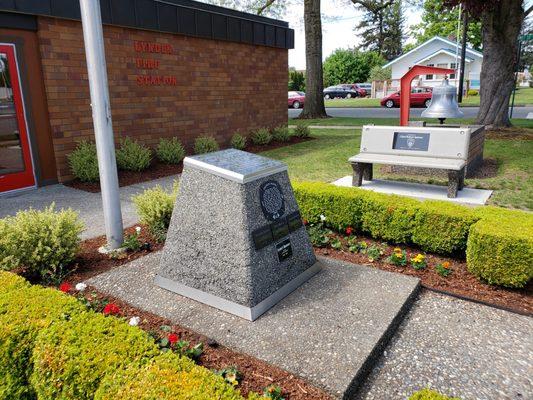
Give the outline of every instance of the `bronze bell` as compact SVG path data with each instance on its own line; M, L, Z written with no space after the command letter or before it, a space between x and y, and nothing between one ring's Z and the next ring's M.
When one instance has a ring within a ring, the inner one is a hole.
M438 118L443 125L445 118L460 118L464 117L464 113L459 108L456 97L456 88L448 83L448 79L444 78L442 84L433 88L431 102L428 108L422 112L421 117Z

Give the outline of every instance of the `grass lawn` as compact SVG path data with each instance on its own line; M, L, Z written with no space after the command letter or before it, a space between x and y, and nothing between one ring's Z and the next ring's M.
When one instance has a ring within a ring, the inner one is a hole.
M358 153L361 134L361 129L354 128L353 130L313 129L312 134L315 140L264 152L263 155L286 162L289 167L289 174L293 180L333 181L341 177L351 174L352 170L347 161L349 157ZM498 164L498 171L496 177L481 179L467 179L466 184L472 187L492 189L495 191L488 203L506 207L533 210L533 140L501 140L487 139L485 147L485 158L491 158L496 160ZM389 179L397 179L439 184L446 184L446 179L437 179L426 176L417 176L383 175L376 166L374 176Z
M289 119L289 124L304 123L309 125L332 126L361 126L366 124L385 125L399 125L399 118L363 118L341 117L331 117L333 118L319 119L301 120L293 118ZM523 119L511 119L514 126L526 128L533 128L533 120ZM470 124L474 122L474 119L466 119L447 119L445 123L456 124ZM412 118L412 120L420 120L435 124L439 121L434 119L422 118Z
M351 99L338 99L326 100L325 103L326 107L349 108L372 107L380 107L380 99L362 98L355 98ZM519 88L516 92L515 105L529 105L533 104L533 88ZM479 96L470 96L463 99L462 106L479 106Z

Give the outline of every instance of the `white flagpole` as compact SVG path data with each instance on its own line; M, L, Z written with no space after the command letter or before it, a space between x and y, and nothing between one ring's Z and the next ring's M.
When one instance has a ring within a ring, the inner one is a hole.
M102 26L99 0L80 0L80 6L87 65L90 90L91 104L97 151L103 208L107 241L107 249L112 250L122 247L123 239L123 225L119 193L118 177L116 164L114 140L112 125L106 67Z

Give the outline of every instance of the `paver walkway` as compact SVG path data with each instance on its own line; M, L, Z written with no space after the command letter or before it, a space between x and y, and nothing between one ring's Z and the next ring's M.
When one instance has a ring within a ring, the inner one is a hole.
M16 195L0 197L0 218L10 215L14 215L17 211L27 209L31 207L35 209L42 209L55 202L56 209L66 208L70 207L79 213L80 217L85 222L85 230L82 234L83 240L105 234L104 222L101 197L101 193L91 193L58 184L43 187ZM165 188L171 188L174 181L180 175L174 175L151 181L140 183L120 188L121 208L123 219L124 227L131 226L138 222L138 217L131 199L132 195L139 193L148 188L160 185Z
M404 400L414 391L428 386L445 394L457 396L464 400L478 400L533 399L533 318L430 292L423 292L407 316L363 387L358 399L371 400Z

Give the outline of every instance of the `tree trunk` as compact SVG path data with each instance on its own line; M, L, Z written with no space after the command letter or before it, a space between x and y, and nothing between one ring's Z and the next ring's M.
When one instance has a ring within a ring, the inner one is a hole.
M304 14L305 30L306 52L306 92L304 108L299 118L309 119L310 118L326 118L327 114L325 109L323 93L323 77L322 54L322 35L320 5L320 0L304 0Z
M477 118L477 123L497 127L511 126L508 115L509 109L509 102L515 82L514 74L516 69L518 45L517 41L525 14L522 5L522 1L516 0L501 0L494 3L494 8L486 9L482 14L483 59L480 78L481 83L480 92L480 106Z

